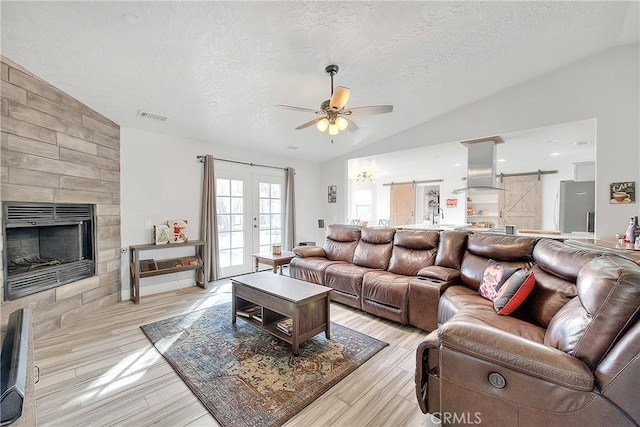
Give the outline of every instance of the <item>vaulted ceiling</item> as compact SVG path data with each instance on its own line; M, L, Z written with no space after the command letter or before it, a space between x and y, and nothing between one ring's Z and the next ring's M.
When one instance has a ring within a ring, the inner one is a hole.
M638 42L638 2L286 2L272 1L250 2L23 2L1 1L1 53L124 127L146 130L323 163L492 94L611 47ZM361 130L341 133L331 145L329 136L311 127L299 131L293 128L314 118L313 114L274 108L277 103L317 109L330 94L330 81L323 68L330 63L341 66L334 83L352 89L348 107L393 103L394 113L353 118ZM163 122L137 117L140 110L169 117Z

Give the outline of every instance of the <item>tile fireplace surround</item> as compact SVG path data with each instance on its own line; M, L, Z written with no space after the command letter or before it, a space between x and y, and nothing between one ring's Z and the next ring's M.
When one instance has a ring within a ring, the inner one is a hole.
M6 58L2 57L1 143L2 159L0 197L4 201L50 203L67 203L90 204L95 206L95 274L90 277L6 302L3 288L0 292L1 310L1 324L6 324L10 313L19 308L31 309L37 339L56 329L81 321L85 315L101 307L114 304L118 301L121 285L120 272L120 129L118 125ZM5 272L3 266L0 275L4 283Z

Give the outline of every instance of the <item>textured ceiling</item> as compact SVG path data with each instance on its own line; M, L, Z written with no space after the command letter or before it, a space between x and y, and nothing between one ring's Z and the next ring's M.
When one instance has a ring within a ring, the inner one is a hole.
M479 99L610 47L638 41L638 2L213 2L1 2L1 53L125 127L136 128L320 162L345 154ZM295 132L294 127L315 117L311 114L277 109L275 103L317 108L330 94L330 81L323 68L333 62L341 67L335 83L352 89L348 107L393 103L393 114L353 118L361 130L341 133L332 145L327 134L321 134L313 127ZM167 122L155 122L135 117L139 109L168 116ZM131 12L139 18L137 25L126 25L121 16Z

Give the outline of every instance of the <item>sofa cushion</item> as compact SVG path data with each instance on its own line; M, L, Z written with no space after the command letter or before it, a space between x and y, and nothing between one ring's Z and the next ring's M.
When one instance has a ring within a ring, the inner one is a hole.
M593 259L580 270L577 279L578 298L573 299L562 307L551 320L544 340L545 344L555 347L581 360L594 371L602 358L631 325L638 321L640 314L640 270L631 260L613 255L605 255Z
M441 231L440 235L438 248L435 263L438 266L456 269L459 269L462 261L462 258L466 248L468 233L460 231Z
M434 231L408 230L399 230L395 233L391 258L388 268L390 272L402 275L411 276L416 276L419 270L426 266L433 265L435 260L438 243L439 233Z
M363 267L385 270L389 264L393 243L394 235L396 230L392 228L363 227L361 238L356 247L353 258L353 264Z
M482 275L488 259L484 257L478 256L467 252L464 256L460 271L460 280L469 288L477 291L480 285L482 279ZM532 265L532 261L522 260L520 261L500 261L501 264L511 267L529 269Z
M502 264L512 267L529 268L533 265L533 250L538 240L526 237L503 236L503 235L478 233L470 235L467 241L467 250L463 257L460 269L462 282L471 289L478 290L486 262L490 259L494 259Z
M360 228L354 226L344 225L329 225L327 229L327 234L323 248L327 259L337 261L352 262L354 254L357 244L360 239Z
M331 298L336 301L361 309L362 280L366 272L371 271L371 269L347 263L329 265L325 271L324 281L324 286L333 288L335 290L331 294Z
M441 295L438 308L438 323L441 324L447 321L463 309L482 310L488 310L494 316L496 316L493 306L493 302L479 296L477 290L473 290L463 286L451 286Z
M347 264L343 261L333 261L318 257L307 257L303 258L299 257L294 257L289 264L289 273L291 277L313 283L323 285L324 283L324 277L326 268L333 264Z
M472 309L467 308L463 308L454 316L450 320L454 323L462 322L477 325L483 325L498 329L503 333L511 334L542 344L544 340L545 333L545 329L520 319L510 316L497 316L491 305L488 306L476 307ZM476 298L483 299L476 294Z
M519 311L526 312L528 317L542 326L547 327L553 316L567 303L577 295L576 280L580 269L587 263L599 255L595 252L567 246L560 242L548 239L541 239L536 246L533 254L536 264L532 269L536 277L536 283L531 293Z
M527 237L519 237L491 234L476 233L469 236L467 242L467 252L471 253L478 256L499 261L507 261L512 262L526 260L528 261L533 259L533 251L538 239Z
M362 285L362 309L367 312L392 320L405 324L408 323L408 283L411 277L384 271L374 271L365 273Z
M600 254L594 251L568 246L561 242L549 239L543 239L534 247L533 256L535 262L541 269L554 275L575 283L580 269L587 263Z
M539 326L518 318L510 316L497 316L491 301L481 297L478 293L464 286L451 286L442 294L439 305L438 312L438 323L442 324L452 319L471 322L475 324L483 324L491 326L524 338L531 339L539 343L544 341L545 333L545 329Z

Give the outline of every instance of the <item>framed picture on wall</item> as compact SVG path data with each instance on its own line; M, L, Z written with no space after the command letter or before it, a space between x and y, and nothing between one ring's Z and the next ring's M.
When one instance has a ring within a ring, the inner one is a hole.
M616 182L610 184L610 203L614 204L618 204L635 203L635 182Z
M336 203L337 199L337 186L335 185L329 185L328 188L328 203Z

